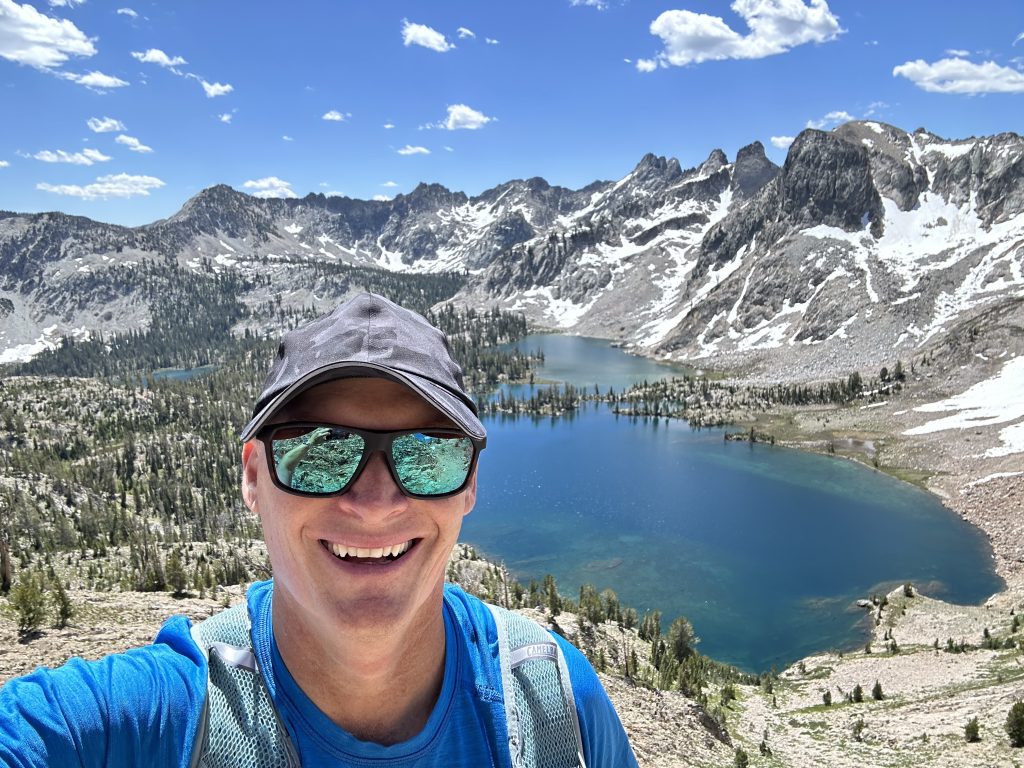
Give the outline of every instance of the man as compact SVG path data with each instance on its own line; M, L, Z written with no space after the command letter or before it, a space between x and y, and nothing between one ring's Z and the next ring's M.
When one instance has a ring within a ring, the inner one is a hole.
M579 651L521 618L486 605L444 582L448 557L477 495L476 465L487 436L442 334L417 315L378 296L362 294L308 325L285 335L250 422L242 432L242 495L247 506L260 517L275 577L250 587L247 603L193 627L181 616L166 623L153 645L89 663L75 659L56 671L42 670L9 683L0 692L0 766L173 766L489 766L627 768L636 764L623 729L595 674Z

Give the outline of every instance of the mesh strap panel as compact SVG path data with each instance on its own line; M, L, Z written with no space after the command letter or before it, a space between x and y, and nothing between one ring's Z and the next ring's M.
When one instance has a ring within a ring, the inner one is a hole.
M531 620L495 606L489 606L497 624L499 644L499 655L505 699L511 757L514 768L585 768L580 731L568 673L561 651L548 632Z
M269 692L256 665L250 638L247 605L241 604L193 626L192 636L209 659L209 680L202 724L198 730L191 761L192 768L298 768L299 762L289 738L275 711Z

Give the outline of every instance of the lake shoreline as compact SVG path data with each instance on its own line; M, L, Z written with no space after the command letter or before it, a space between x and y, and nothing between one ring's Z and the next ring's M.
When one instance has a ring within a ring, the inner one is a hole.
M998 356L984 355L954 339L928 351L928 366L909 364L903 390L866 404L778 406L768 413L751 413L736 409L723 413L730 428L759 431L774 436L777 445L851 460L918 487L936 497L941 504L982 532L992 545L995 572L1006 582L1006 588L990 598L1009 593L1024 603L1024 525L1016 519L1024 509L1024 452L986 457L985 450L1001 445L999 434L1010 422L991 423L914 435L903 433L933 418L914 409L963 393L978 382L993 377L1015 353L1011 338L1006 338L1007 348ZM717 361L707 358L691 360L656 354L634 345L608 340L610 344L629 354L663 363L687 366L702 363L707 378L742 387L829 382L815 366L798 360L787 367L770 366L778 375L765 374L765 359L739 356Z
M1024 596L1024 526L1014 525L1024 503L1024 472L1014 475L1013 462L1021 463L1020 455L989 458L975 452L971 445L982 445L997 433L1002 425L972 428L969 435L945 432L908 436L901 433L912 426L912 410L903 396L897 394L880 407L865 411L862 406L831 406L783 407L754 419L739 414L731 423L734 428L748 429L752 426L776 437L776 445L852 461L929 492L944 506L981 531L991 543L995 570L1015 595ZM842 447L831 451L828 445L867 443L871 448ZM928 398L918 391L907 396L913 402Z

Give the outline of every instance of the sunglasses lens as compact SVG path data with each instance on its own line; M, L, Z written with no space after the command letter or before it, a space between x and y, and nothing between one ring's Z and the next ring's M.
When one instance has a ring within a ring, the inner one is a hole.
M465 436L424 433L415 433L396 437L393 442L392 456L399 479L407 492L425 496L440 495L456 491L466 482L472 463L474 452L472 440Z
M315 494L333 494L345 487L352 479L360 463L365 443L361 436L341 429L323 426L313 427L281 428L272 434L273 458L278 478L283 485L301 492Z

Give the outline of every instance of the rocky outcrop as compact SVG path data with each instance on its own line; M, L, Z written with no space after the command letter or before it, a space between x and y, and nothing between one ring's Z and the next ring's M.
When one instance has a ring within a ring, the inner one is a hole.
M731 180L730 186L736 196L740 198L751 198L778 175L780 168L766 157L763 143L756 141L751 144L742 147L737 153Z
M881 235L884 215L880 196L873 183L867 150L844 141L832 134L814 130L806 130L799 135L791 147L779 178L779 214L791 228L802 228L822 224L852 231L863 229L866 221L871 224L871 233L877 237Z

